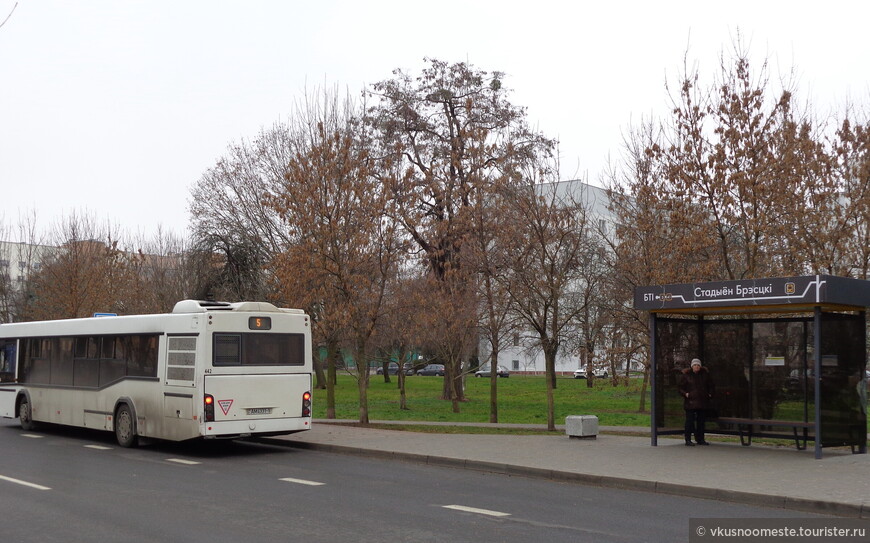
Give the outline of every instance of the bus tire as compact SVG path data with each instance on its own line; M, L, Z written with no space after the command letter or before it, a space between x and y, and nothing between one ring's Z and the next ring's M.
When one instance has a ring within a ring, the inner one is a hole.
M22 430L29 431L35 429L35 424L32 418L32 410L28 396L23 396L19 405L19 420Z
M117 442L121 447L130 448L138 446L138 437L135 430L135 423L131 408L126 404L121 404L117 409L114 420L114 428Z

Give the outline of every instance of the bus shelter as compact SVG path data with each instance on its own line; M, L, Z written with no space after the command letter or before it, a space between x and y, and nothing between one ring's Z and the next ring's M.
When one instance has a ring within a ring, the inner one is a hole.
M800 450L811 440L815 445L815 458L822 458L822 447L849 446L853 452L866 453L867 431L867 342L865 308L870 305L870 281L824 275L648 286L635 288L634 308L649 311L651 356L651 434L654 447L659 435L682 434L685 415L677 384L693 358L700 358L715 382L714 412L708 419L706 432L739 436L743 445L750 445L753 436L792 439Z

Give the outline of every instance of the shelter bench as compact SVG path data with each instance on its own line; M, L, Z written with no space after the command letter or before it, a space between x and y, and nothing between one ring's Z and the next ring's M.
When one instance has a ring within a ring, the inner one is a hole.
M809 436L808 432L810 428L814 428L815 423L811 422L795 421L770 420L766 419L720 417L711 420L717 422L734 424L740 437L741 445L746 446L751 445L753 435L757 436L772 437L777 437L769 434L754 430L761 426L771 426L792 428L794 441L798 450L805 450L807 441L814 438ZM802 429L802 435L797 434L799 429Z

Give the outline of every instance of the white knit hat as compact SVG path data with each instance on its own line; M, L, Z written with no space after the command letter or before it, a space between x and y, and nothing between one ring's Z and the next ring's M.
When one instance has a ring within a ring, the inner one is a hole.
M701 360L697 358L693 358L691 362L691 366L696 366L694 365L702 366Z

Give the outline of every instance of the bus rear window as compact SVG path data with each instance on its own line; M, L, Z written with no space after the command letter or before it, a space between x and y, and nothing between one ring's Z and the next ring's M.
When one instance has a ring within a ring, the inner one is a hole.
M305 362L305 349L304 334L252 333L215 333L213 347L213 366L303 366Z

